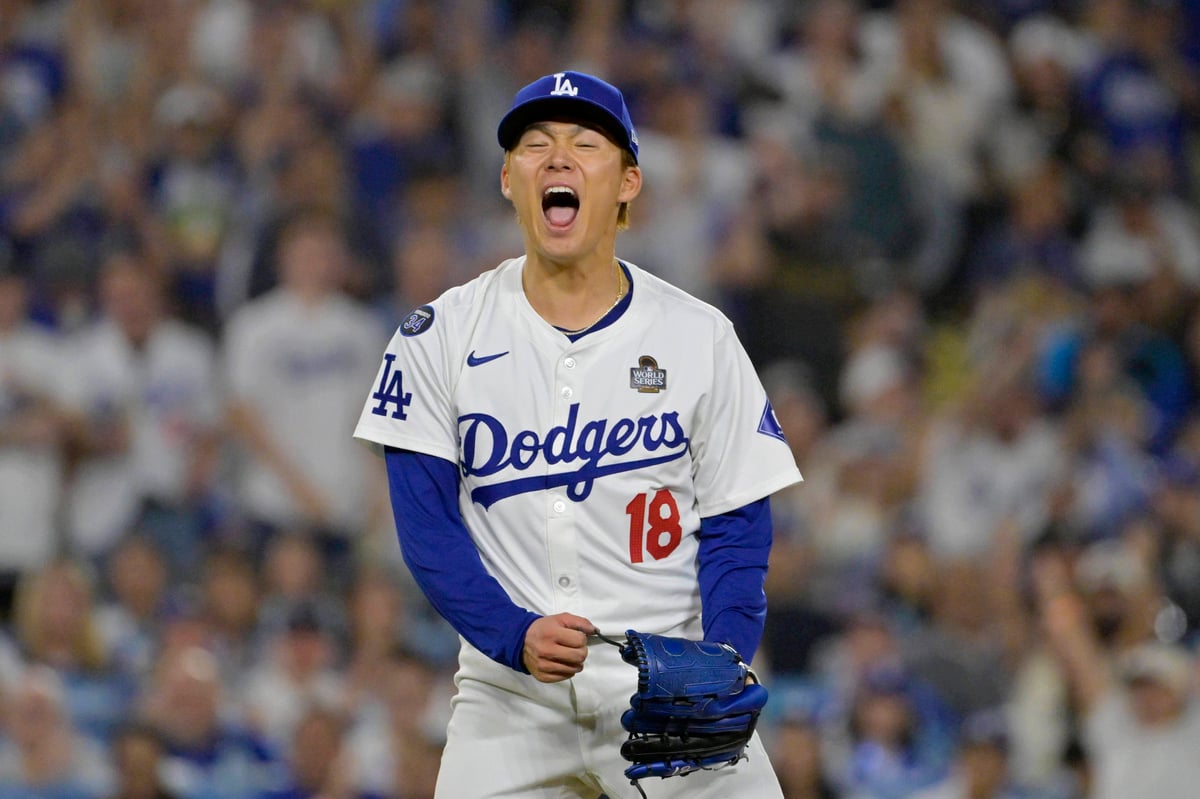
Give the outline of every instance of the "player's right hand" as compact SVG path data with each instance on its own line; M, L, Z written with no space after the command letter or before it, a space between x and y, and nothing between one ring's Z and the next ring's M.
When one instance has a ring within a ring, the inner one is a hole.
M587 655L588 636L595 632L595 627L588 619L568 613L561 613L540 618L531 624L526 633L523 648L523 662L533 677L540 681L550 683L568 679L581 671Z

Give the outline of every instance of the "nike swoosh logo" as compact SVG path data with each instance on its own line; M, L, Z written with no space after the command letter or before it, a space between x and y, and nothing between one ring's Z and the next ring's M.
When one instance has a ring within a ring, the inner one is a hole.
M509 351L506 351L495 354L483 356L476 356L474 350L467 356L467 366L472 367L479 366L507 355Z

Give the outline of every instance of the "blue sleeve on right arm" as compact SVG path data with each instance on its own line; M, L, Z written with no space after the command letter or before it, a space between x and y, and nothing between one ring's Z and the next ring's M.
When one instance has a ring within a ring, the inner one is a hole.
M471 644L494 660L522 673L528 673L522 658L526 630L540 616L516 605L485 567L462 519L458 504L458 465L439 457L388 447L385 454L391 503L403 558L418 585L436 610Z

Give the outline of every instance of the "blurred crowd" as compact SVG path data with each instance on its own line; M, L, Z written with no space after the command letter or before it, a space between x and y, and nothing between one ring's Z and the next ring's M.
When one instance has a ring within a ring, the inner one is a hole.
M645 185L617 253L720 307L734 322L764 381L807 482L776 496L767 631L756 667L773 694L761 729L789 799L1063 799L1194 796L1200 781L1200 637L1200 168L1200 3L1195 0L263 0L4 0L0 15L0 798L432 797L458 641L415 590L396 547L382 469L350 436L390 333L408 310L522 250L519 232L499 191L495 125L520 85L567 67L596 72L623 88L639 128Z

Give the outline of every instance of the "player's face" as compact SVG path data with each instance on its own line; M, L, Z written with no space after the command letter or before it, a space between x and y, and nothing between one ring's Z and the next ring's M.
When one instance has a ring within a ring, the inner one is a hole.
M542 122L527 129L506 158L501 177L503 194L512 201L525 234L527 255L562 264L579 263L593 257L606 261L610 259L617 228L617 212L620 204L634 199L641 187L641 172L636 166L624 167L621 148L598 131L573 122Z

